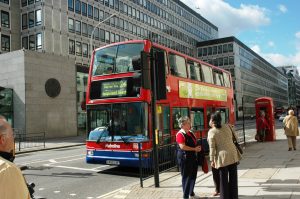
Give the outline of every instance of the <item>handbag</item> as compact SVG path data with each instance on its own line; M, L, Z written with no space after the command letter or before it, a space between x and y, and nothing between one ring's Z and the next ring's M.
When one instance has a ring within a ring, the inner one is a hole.
M205 157L204 157L202 166L202 170L205 174L208 173L209 170L208 163Z
M236 148L239 152L241 154L243 154L243 150L240 145L237 141L233 131L231 127L228 125L232 133L232 136L233 142Z

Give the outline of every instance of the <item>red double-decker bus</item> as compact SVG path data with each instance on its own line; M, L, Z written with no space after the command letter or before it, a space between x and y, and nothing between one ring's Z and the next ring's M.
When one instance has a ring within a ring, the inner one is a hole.
M148 40L133 40L109 45L95 50L91 59L86 100L88 133L86 144L87 151L86 158L87 163L94 163L138 167L139 163L138 143L141 143L142 150L151 150L153 145L152 118L155 118L158 145L170 144L175 142L175 136L179 129L178 119L183 116L187 116L191 118L193 130L198 138L202 137L205 141L211 112L218 110L223 114L224 123L234 123L233 91L230 73L224 70L160 45L153 43ZM155 91L157 100L153 102L152 95Z

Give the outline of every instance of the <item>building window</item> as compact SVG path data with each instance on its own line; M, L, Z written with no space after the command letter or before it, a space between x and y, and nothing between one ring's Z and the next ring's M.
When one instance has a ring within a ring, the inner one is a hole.
M76 20L75 25L75 30L77 34L81 34L81 22Z
M1 11L1 23L2 27L4 27L9 28L10 26L9 13L4 11Z
M99 15L99 19L102 21L104 18L104 11L100 10Z
M82 15L87 16L87 4L83 2L81 3L82 5Z
M100 29L100 39L103 43L105 40L105 31L102 29Z
M69 54L75 55L75 41L70 39L69 42Z
M29 12L28 16L29 20L29 24L28 22L29 25L29 29L30 28L34 27L34 17L35 19L34 11L30 12Z
M75 5L75 11L76 13L81 14L81 4L80 0L76 0Z
M89 18L93 18L93 6L92 5L88 5L88 16Z
M84 43L82 43L82 49L83 57L88 57L88 44Z
M74 32L75 30L74 23L74 19L70 18L68 20L68 28L69 32Z
M94 38L97 40L99 40L99 28L96 28L94 32Z
M111 33L111 43L114 43L115 41L115 34L113 33Z
M82 49L81 42L76 41L76 55L78 56L82 56Z
M22 7L28 6L27 5L27 0L23 0L21 1Z
M95 7L94 8L94 19L98 21L99 21L99 9Z
M28 0L28 5L30 5L34 3L34 0Z
M28 27L28 21L27 14L28 13L22 15L22 29L27 29Z
M22 38L22 48L27 49L28 49L28 37L26 36Z
M87 24L82 22L82 35L87 36L88 33Z
M7 36L2 34L1 37L1 48L2 52L9 52L10 50L10 36Z
M90 37L94 28L92 25L88 25L88 37Z
M40 33L36 34L36 49L42 49L42 35L43 34Z
M35 22L36 26L41 25L42 21L42 17L41 10L36 10L35 13Z
M109 31L105 31L105 41L106 43L110 43L110 32Z
M74 11L74 0L68 0L68 10L73 11Z
M30 35L29 38L29 50L35 50L35 35Z

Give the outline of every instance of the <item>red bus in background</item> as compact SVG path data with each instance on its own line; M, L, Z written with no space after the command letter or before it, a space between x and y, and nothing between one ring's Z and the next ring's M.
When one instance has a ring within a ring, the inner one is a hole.
M124 166L139 167L138 143L142 143L142 150L152 150L153 136L152 128L151 95L151 69L155 67L156 73L156 90L158 97L156 105L156 130L158 134L158 145L165 145L175 142L175 136L179 129L178 120L181 116L189 116L192 122L192 126L197 137L206 139L210 114L217 110L221 111L224 122L234 124L233 90L231 77L229 72L178 52L147 40L134 40L108 45L95 50L91 59L86 100L88 134L86 142L87 153L86 158L87 163L95 163Z
M276 107L274 111L274 116L275 118L279 118L282 114L286 113L286 109L285 111L284 107Z

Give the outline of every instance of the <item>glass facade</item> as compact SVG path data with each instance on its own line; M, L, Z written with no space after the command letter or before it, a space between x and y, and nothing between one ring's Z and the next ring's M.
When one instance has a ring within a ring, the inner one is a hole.
M86 131L86 111L85 107L86 93L87 82L88 78L88 74L80 72L77 72L76 82L77 84L77 120L78 134L84 134Z
M13 125L13 90L11 89L0 87L0 115L2 115L8 120L11 125Z
M287 92L288 88L288 81L284 74L261 57L237 39L233 37L228 37L226 38L200 42L198 43L197 54L199 58L212 64L223 68L231 72L234 87L235 97L235 103L236 117L240 118L242 114L240 107L244 107L244 112L245 116L251 116L255 115L254 103L256 98L266 96L273 98L275 107L287 106L288 102L288 96Z

